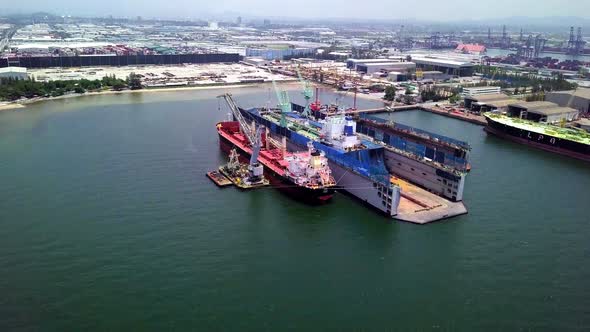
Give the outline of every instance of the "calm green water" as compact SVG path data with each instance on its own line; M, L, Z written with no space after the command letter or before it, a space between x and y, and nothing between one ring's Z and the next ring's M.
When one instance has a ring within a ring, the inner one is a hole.
M225 160L218 149L214 124L225 117L214 97L220 90L91 97L48 102L29 107L26 111L0 112L0 331L61 331L198 330L202 331L321 330L536 330L558 331L590 329L590 219L587 208L590 195L590 169L589 165L486 136L481 127L418 111L394 114L395 120L469 141L472 145L472 169L464 195L470 214L447 221L424 226L390 222L339 193L329 206L311 207L294 201L271 188L250 192L216 188L203 174ZM269 93L265 88L234 90L235 99L244 107L267 103ZM375 105L360 101L360 107Z

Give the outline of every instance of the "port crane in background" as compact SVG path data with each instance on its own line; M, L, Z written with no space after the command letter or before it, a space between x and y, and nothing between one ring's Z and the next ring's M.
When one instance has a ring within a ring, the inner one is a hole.
M358 86L359 82L356 80L351 80L351 86L350 86L346 89L344 93L339 93L335 100L334 104L338 106L339 109L342 109L341 104L350 91L353 91L353 105L347 110L352 110L356 111L357 109L357 100Z
M254 131L248 124L246 120L241 113L231 94L230 93L225 93L217 98L223 97L234 117L238 122L241 130L248 140L252 148L252 151L248 168L248 180L252 183L257 183L263 180L263 165L258 162L258 158L262 144L261 134L262 134L263 127L259 125L255 125L256 129Z
M298 76L300 83L301 81L302 87L302 93L305 100L305 108L303 114L306 117L310 117L311 115L310 105L310 101L313 96L313 89L309 81L305 80L302 75L300 70L298 66L296 69Z
M291 112L291 105L288 94L285 90L280 90L272 74L272 72L269 67L269 71L271 74L271 78L275 92L277 97L278 105L281 111L280 124L282 127L286 127L287 124L286 119L286 113Z

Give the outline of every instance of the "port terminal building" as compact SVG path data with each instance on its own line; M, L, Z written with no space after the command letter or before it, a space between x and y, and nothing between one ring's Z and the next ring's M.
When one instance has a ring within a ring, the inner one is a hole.
M575 90L565 91L558 91L550 92L546 94L546 100L555 103L560 106L565 107L570 107L578 110L583 113L590 113L590 88L579 88Z
M534 121L539 122L554 123L558 123L562 121L573 121L577 119L579 115L579 111L575 109L567 107L561 107L555 103L547 101L537 101L533 102L522 102L510 104L508 106L508 112L511 116Z

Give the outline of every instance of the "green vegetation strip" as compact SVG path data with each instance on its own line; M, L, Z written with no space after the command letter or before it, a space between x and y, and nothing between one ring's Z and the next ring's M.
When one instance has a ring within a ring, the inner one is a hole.
M14 101L23 98L48 97L55 97L71 93L76 93L81 94L88 91L115 90L119 91L125 89L142 89L140 79L132 73L128 78L124 80L113 77L106 76L99 80L89 80L85 79L77 80L60 80L44 82L36 81L32 79L23 80L8 78L0 79L0 101Z

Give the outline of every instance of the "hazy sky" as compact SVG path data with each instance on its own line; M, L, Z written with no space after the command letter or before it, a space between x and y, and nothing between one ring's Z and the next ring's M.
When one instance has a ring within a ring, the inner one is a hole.
M206 18L226 12L239 13L245 16L267 16L319 18L323 17L338 18L352 17L362 19L374 18L381 19L421 19L447 21L467 19L487 19L520 16L540 17L547 16L567 16L590 17L590 0L462 0L310 0L192 0L161 0L157 1L125 0L50 0L25 0L21 1L5 1L0 10L14 12L47 11L52 13L90 16L99 15L127 16L160 17L183 17Z

